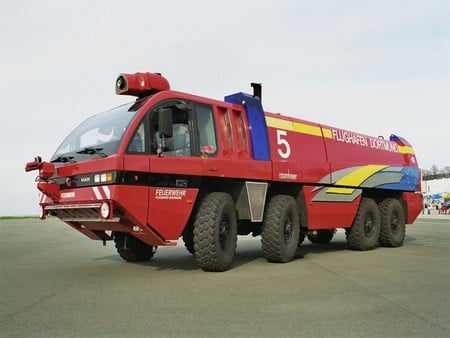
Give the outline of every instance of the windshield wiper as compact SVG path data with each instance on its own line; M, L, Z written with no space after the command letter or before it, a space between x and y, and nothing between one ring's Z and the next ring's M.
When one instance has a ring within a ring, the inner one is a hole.
M74 157L70 156L58 156L58 157L50 162L54 163L57 162L68 163L66 162L76 163L76 161L72 159L74 159Z
M101 156L102 157L107 157L108 155L102 152L103 148L97 148L89 146L90 147L85 147L85 148L81 150L76 152L78 154L85 154L92 155L96 154Z

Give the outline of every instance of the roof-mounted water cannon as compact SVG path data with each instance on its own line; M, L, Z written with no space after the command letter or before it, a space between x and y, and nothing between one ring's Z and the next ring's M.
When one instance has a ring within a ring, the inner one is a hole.
M170 85L167 79L159 73L149 73L147 72L145 73L126 74L124 73L120 74L117 79L115 88L116 94L121 95L129 95L136 96L140 98L162 91L170 89Z

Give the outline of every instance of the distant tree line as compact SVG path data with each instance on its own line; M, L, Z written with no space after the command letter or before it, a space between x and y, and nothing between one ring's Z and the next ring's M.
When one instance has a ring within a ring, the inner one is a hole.
M446 166L442 169L435 165L431 165L433 166L429 170L425 169L421 169L422 171L422 176L423 180L430 180L446 178L450 178L450 166Z

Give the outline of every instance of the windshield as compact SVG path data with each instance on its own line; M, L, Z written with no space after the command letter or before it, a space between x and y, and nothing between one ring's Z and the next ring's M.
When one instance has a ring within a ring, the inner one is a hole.
M124 133L133 117L135 116L136 112L142 104L143 100L129 103L99 114L93 116L85 121L69 134L62 144L60 145L51 159L52 162L76 162L94 156L104 157L116 153Z

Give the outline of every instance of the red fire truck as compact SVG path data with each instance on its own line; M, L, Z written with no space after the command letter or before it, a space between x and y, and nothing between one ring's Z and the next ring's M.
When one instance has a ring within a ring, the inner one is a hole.
M60 219L89 238L105 242L113 239L119 255L126 261L140 262L151 260L158 246L174 246L180 238L204 271L224 271L232 266L238 235L261 235L262 253L269 262L289 262L295 258L299 246L306 236L312 243L329 243L338 228L344 228L349 249L369 250L379 246L401 247L405 236L405 224L412 224L422 209L422 197L419 191L419 170L412 146L402 137L391 135L387 140L274 113L264 112L261 102L261 85L253 83L253 94L235 93L220 101L171 90L168 81L158 73L120 74L116 82L116 94L137 96L135 101L91 117L72 131L47 163L39 157L26 164L25 171L38 170L37 187L41 193L39 202L42 220L50 215Z

